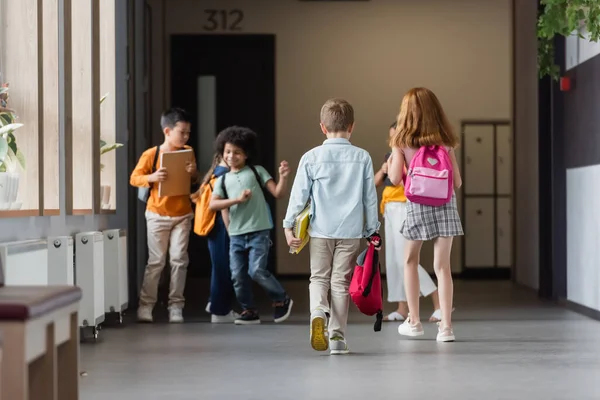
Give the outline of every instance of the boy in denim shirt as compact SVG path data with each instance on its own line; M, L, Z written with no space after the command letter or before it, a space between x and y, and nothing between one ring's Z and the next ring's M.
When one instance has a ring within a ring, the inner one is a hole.
M347 354L349 351L345 336L350 298L348 290L352 274L360 248L361 238L380 238L377 232L379 228L377 201L372 160L368 152L351 144L349 140L354 126L354 109L348 102L342 99L330 99L321 108L321 130L327 137L323 144L309 151L301 158L291 193L287 212L283 224L287 241L291 247L296 247L302 242L293 236L292 229L295 217L300 213L310 198L312 208L309 231L310 264L311 274L309 287L311 316L310 339L312 348L318 351L325 351L331 347L331 354ZM328 293L331 288L331 309L328 300Z
M289 169L286 161L281 162L279 169L280 179L277 185L263 166L252 166L252 159L256 145L256 134L248 128L233 126L222 131L218 136L216 146L230 168L230 172L220 177L215 183L210 209L217 211L229 208L230 266L237 300L243 308L241 316L234 321L237 325L260 324L260 319L254 302L251 282L248 278L248 273L252 279L263 287L273 302L274 310L274 319L276 323L285 321L290 315L293 303L279 282L267 268L268 254L271 245L270 234L273 224L269 209L263 191L263 187L276 198L280 197L286 189Z

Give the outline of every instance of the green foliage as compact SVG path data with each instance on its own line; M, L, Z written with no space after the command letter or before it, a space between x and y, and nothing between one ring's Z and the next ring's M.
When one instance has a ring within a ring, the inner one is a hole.
M105 140L101 139L100 140L100 155L102 155L106 153L114 150L123 146L123 144L118 143L108 144ZM104 102L109 95L107 92L100 100L100 106ZM104 166L101 162L100 166L102 171L104 168Z
M554 48L553 41L555 36L558 35L565 37L576 34L583 38L579 31L584 25L588 32L588 39L594 42L600 41L600 0L541 0L544 7L538 18L537 32L538 40L538 69L540 78L546 76L550 76L557 80L559 76L559 68L554 62Z
M25 170L26 166L25 157L18 147L14 132L24 125L16 122L15 123L16 117L12 110L5 109L0 112L0 172L6 172L8 167L19 165ZM0 94L4 94L8 91L8 87L1 87L2 91Z

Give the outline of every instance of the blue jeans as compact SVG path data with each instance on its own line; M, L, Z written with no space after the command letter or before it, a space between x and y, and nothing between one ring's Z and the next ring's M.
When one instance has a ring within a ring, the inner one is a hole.
M220 212L215 216L215 225L208 237L208 246L212 264L210 294L210 298L211 306L210 310L211 314L220 315L227 315L231 310L231 305L234 294L230 268L229 253L230 240Z
M267 268L268 260L268 255L271 244L268 230L239 235L230 236L230 265L234 287L237 299L244 310L256 310L253 296L252 283L249 278L250 277L262 287L267 293L270 299L274 302L281 302L285 300L287 295L284 289L278 281Z

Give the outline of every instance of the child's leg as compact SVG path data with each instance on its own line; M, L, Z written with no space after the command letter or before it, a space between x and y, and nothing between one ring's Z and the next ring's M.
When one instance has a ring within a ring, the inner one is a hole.
M211 307L210 312L215 315L223 316L228 314L231 310L231 303L233 295L233 287L229 259L229 237L221 217L217 216L215 220L215 225L208 238L208 246L212 264L210 298Z
M405 255L405 267L404 272L405 288L410 316L410 323L413 325L420 323L419 302L420 293L418 268L419 264L420 252L422 245L422 241L416 241L406 240Z
M277 303L283 302L287 299L287 295L284 289L280 283L271 272L267 269L268 263L268 256L271 245L269 230L248 234L248 248L249 252L248 259L248 265L250 277L262 287L267 293L272 302Z
M331 306L332 312L329 327L330 339L339 336L345 338L347 323L350 298L349 291L349 287L352 275L360 248L361 239L345 239L343 240L336 240L332 266L331 281Z
M442 315L442 328L451 328L452 324L451 320L453 297L453 284L452 280L450 260L453 237L439 237L434 240L434 267L439 285L439 290L440 304Z
M149 256L140 292L139 306L152 310L157 300L157 292L159 280L163 269L164 269L169 242L172 224L168 217L162 217L156 214L150 212L146 212L147 230L147 240Z
M244 311L248 310L255 311L256 309L253 296L252 285L248 275L248 257L246 249L246 235L236 235L234 236L230 236L230 248L229 253L231 274L234 288L237 299Z
M318 309L326 313L330 313L329 294L332 270L333 257L335 244L335 239L311 238L309 242L310 264L310 282L309 286L310 308L311 313Z
M191 227L191 215L181 217L171 218L173 225L171 233L169 251L169 258L171 271L171 275L169 297L169 307L174 308L183 309L185 301L184 296L184 292L189 261L188 246Z
M328 325L328 320L330 313L329 296L335 240L333 239L312 238L309 242L310 268L309 298L310 302L309 306L310 310L310 344L313 349L319 351L325 351L329 348Z

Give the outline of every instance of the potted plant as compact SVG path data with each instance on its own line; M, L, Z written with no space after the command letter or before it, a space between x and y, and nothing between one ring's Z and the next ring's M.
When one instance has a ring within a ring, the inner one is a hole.
M581 33L581 28L585 27L589 36L585 38L593 42L600 40L600 2L597 0L541 0L543 8L538 17L537 31L538 43L538 67L540 79L547 75L557 80L561 71L554 61L554 38L558 35L565 37L572 35L577 35L584 40L584 37Z
M19 170L19 166L24 170L26 166L25 157L18 147L16 138L14 132L24 125L16 122L17 118L14 110L8 107L9 93L9 84L3 84L0 88L0 210L15 209L21 209L22 203L17 201L17 197L20 177Z
M110 209L110 196L112 188L110 184L101 184L100 196L101 200L101 209ZM101 156L107 153L123 146L123 144L119 143L107 143L104 139L100 138L100 154ZM104 102L108 96L106 93L100 100L100 105ZM104 165L102 162L100 165L101 173L104 169Z

